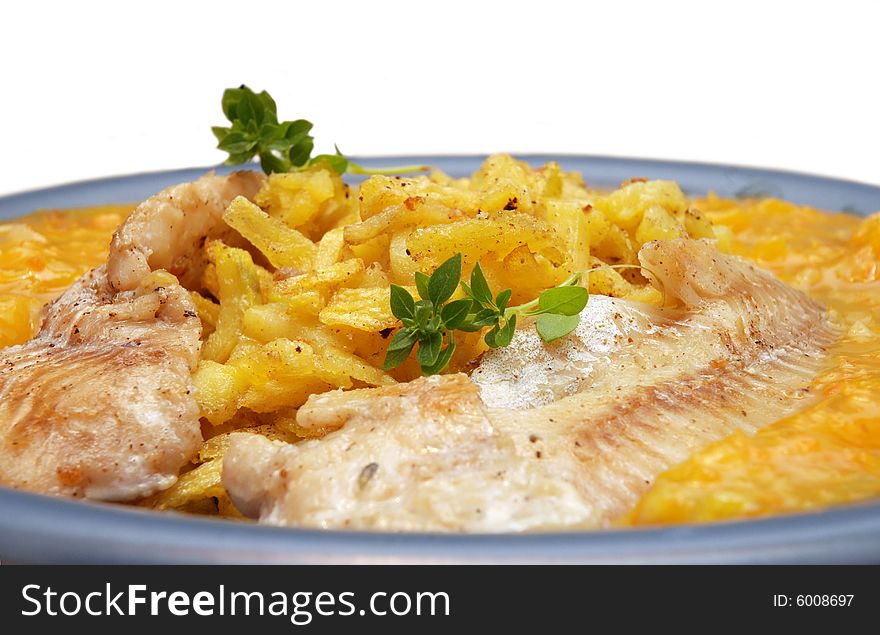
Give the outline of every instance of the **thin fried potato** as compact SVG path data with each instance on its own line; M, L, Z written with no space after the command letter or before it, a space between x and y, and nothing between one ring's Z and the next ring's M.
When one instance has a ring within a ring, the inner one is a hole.
M203 331L203 336L212 332L215 328L219 317L220 305L203 296L197 292L193 291L191 295L199 317L202 323Z
M693 238L700 238L715 239L715 234L713 225L706 215L694 208L688 208L683 215L684 226L689 236Z
M359 258L353 258L329 266L320 270L293 276L275 282L270 298L274 301L283 301L284 296L292 296L311 291L329 292L340 286L356 274L364 271L364 261Z
M317 251L314 261L314 269L319 270L328 267L337 263L342 259L342 254L345 243L344 233L345 227L338 227L328 231L323 235L318 243Z
M556 229L566 246L572 268L579 271L586 269L590 261L590 226L583 208L579 201L565 201L550 199L545 202L545 209L544 216L548 223Z
M560 264L568 260L560 247L561 241L556 231L544 221L524 214L510 213L494 218L477 218L417 229L408 237L407 244L413 259L424 270L432 270L457 253L462 253L464 263L472 266L489 253L501 259L521 245L527 245L533 253L539 253L555 264Z
M216 298L218 298L220 293L219 288L219 282L217 278L216 266L210 260L206 265L201 280L202 285L206 291Z
M323 211L327 203L335 200L339 194L344 192L344 186L334 171L318 165L299 172L275 173L269 176L264 186L255 197L255 203L272 215L281 218L289 227L298 228L312 220Z
M411 198L405 200L403 204L391 206L362 222L350 225L344 228L345 242L349 244L360 244L386 233L392 233L405 227L427 226L448 223L465 218L465 214L458 209L445 206L433 201L427 201L421 197Z
M341 325L364 331L377 332L384 329L394 327L398 321L391 313L390 304L390 288L372 287L374 288L339 289L332 297L327 305L319 314L319 318L322 323L333 326Z
M539 196L547 186L546 180L532 170L527 163L517 160L506 154L497 154L487 158L470 180L470 188L480 192L479 209L493 216L504 210L511 211L515 210L524 213L533 213L538 205ZM549 191L553 191L552 184Z
M283 380L271 379L258 383L250 388L242 402L242 406L252 409L256 412L269 413L285 407L296 408L302 405L313 394L318 394L340 387L334 383L328 382L318 378L315 374L299 375L296 379Z
M230 433L219 433L205 440L197 452L197 456L194 462L205 462L217 458L222 458L229 446L230 442Z
M608 268L603 268L601 262L596 264L597 268L593 269L588 272L588 288L591 294L606 295L620 298L625 297L633 291L633 285L626 280L622 276L617 270Z
M360 274L353 277L349 286L353 287L370 288L388 288L390 283L388 275L385 271L381 264L377 262L374 262L369 266Z
M319 291L307 291L293 295L287 295L283 296L270 293L270 302L282 302L287 305L289 312L294 315L317 317L320 311L326 304L324 297Z
M265 344L277 339L302 339L318 349L328 346L347 348L345 339L318 322L315 316L294 310L291 304L284 302L275 302L254 307L245 313L243 320L243 335L256 342ZM247 340L243 340L242 347Z
M376 262L380 263L384 267L389 267L388 251L389 253L390 236L383 234L361 243L347 245L346 249L365 263L370 264Z
M380 176L375 176L362 183L359 190L360 212L361 218L366 220L392 206L403 205L407 199L421 199L439 204L452 209L475 213L479 207L479 195L466 189L449 185L424 177L407 178Z
M368 386L375 386L388 385L396 383L391 376L357 356L340 348L332 346L328 346L319 349L319 356L318 365L321 377L329 380L330 376L344 378L340 381L333 381L337 386L348 388L352 386L351 380L356 380Z
M234 518L243 517L228 499L228 495L222 484L222 460L229 446L231 433L221 433L205 441L193 461L197 466L190 470L181 474L176 483L169 488L145 500L141 504L155 509L200 512ZM259 434L273 440L288 442L297 442L301 437L285 426L263 424L240 429L241 431Z
M223 214L223 220L263 253L275 268L294 267L304 270L312 268L318 250L314 243L301 233L278 218L270 216L245 198L240 196L234 199Z
M500 177L491 187L481 193L478 205L479 210L491 216L495 216L503 211L516 211L531 214L537 203L526 186L514 180Z
M877 256L880 257L880 212L869 215L861 221L852 236L851 242L854 247L862 247L870 245Z
M532 172L535 185L534 189L540 189L540 195L538 199L553 199L562 197L565 192L566 181L558 163L551 161L541 168ZM574 182L579 182L580 188L580 193L584 193L584 189L582 180L578 179ZM574 199L577 195L573 192L569 192L569 198Z
M302 329L307 321L313 321L306 315L297 315L286 302L272 302L252 307L245 312L242 319L242 334L259 342L266 343L279 338L298 338Z
M217 295L221 305L214 332L206 339L202 349L202 359L225 362L238 340L241 330L242 316L247 309L261 302L260 277L249 253L243 250L227 246L215 240L208 247L208 255L211 262L216 268L218 285Z
M654 287L649 285L639 286L632 285L632 287L625 297L625 299L644 303L659 306L663 303L664 297L661 291Z
M508 288L513 289L512 305L529 301L540 295L543 291L561 283L572 274L572 269L568 266L554 267L549 261L532 253L527 245L522 245L514 250L503 259L499 268L494 260L486 262L486 268L490 270L487 275L496 281L495 288L500 290Z
M248 386L238 401L238 406L248 408L256 412L270 412L285 406L300 406L312 392L323 392L334 386L319 377L315 353L312 347L304 341L279 338L261 346L258 350L230 360L230 364L247 378Z
M281 410L276 417L274 423L274 427L279 430L283 431L290 435L303 439L314 439L321 438L339 427L311 426L304 426L299 424L296 419L296 411L291 410Z
M347 350L342 339L309 317L293 313L286 303L271 303L254 307L247 311L243 320L243 331L246 336L260 342L274 346L288 339L307 342L314 357L315 375L323 381L338 387L350 387L352 378L368 385L383 385L394 381L382 371L370 365ZM248 355L262 355L263 351L248 351ZM385 305L388 306L388 297L386 288ZM231 358L230 363L236 364L235 359ZM396 319L392 318L392 324L396 323Z
M395 283L401 285L411 284L414 279L415 271L421 271L418 263L413 260L407 242L411 234L409 230L391 236L389 247L389 267L391 274L391 280Z
M730 227L723 225L715 225L713 228L713 232L717 241L717 248L723 253L733 253L733 231Z
M215 514L219 511L219 505L211 499L227 498L226 491L222 484L221 478L222 470L222 460L215 459L204 463L187 472L180 475L176 483L170 488L148 499L147 504L154 509L188 511Z
M589 235L589 241L591 246L600 244L609 233L612 225L607 216L600 210L594 207L590 204L583 206L584 218L587 224Z
M635 233L635 239L638 247L653 240L666 240L681 237L685 232L684 228L672 214L659 206L651 206L646 209Z
M673 181L656 180L652 181L638 181L626 184L605 197L598 197L592 205L605 213L613 223L624 229L631 230L637 227L648 208L658 206L669 212L676 213L683 211L686 207L686 202L683 194L677 183Z
M612 264L630 263L633 264L637 262L637 252L628 233L620 227L616 225L610 225L607 232L602 240L594 245L591 249L592 255L607 263Z
M238 409L240 399L247 387L247 378L240 374L237 368L209 360L201 360L193 376L193 382L196 390L195 395L202 416L215 425L219 425L230 419Z

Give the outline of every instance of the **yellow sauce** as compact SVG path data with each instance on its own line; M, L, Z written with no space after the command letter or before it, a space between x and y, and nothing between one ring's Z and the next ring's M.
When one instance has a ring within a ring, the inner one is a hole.
M844 214L833 215L779 201L737 202L711 198L695 203L716 223L727 224L734 232L733 251L750 258L827 305L843 336L830 355L828 370L815 379L813 392L821 397L800 412L769 425L751 437L741 432L709 447L661 475L626 520L635 525L693 522L753 517L812 509L880 497L880 214L864 220Z
M47 210L39 212L0 224L0 348L29 340L39 327L42 305L57 297L81 275L105 261L107 257L111 235L134 207L128 206L106 206L74 211Z
M637 525L717 520L805 510L880 496L880 215L866 220L842 214L829 214L775 200L744 202L709 197L694 203L716 223L730 227L733 233L732 251L750 258L827 305L844 335L829 357L829 369L816 379L814 392L822 396L802 411L768 426L752 436L739 433L715 444L661 475L624 522ZM41 305L62 293L79 275L105 261L111 235L133 206L114 206L67 212L41 212L0 224L0 347L27 341L39 326Z

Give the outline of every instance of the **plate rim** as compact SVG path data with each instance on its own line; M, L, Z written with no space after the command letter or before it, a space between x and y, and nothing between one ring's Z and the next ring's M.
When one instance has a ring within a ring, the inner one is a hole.
M425 159L436 158L444 160L482 160L493 154L504 154L529 162L563 159L666 165L672 165L682 168L721 168L753 173L757 175L780 175L841 183L859 187L880 188L880 184L846 177L838 177L824 173L766 166L685 159L668 159L645 156L596 154L569 152L502 152L488 154L468 153L392 154L385 156L370 155L348 156L350 160L368 167L387 163L396 165L425 163ZM110 174L67 181L63 180L45 185L16 190L0 194L0 201L9 198L34 194L75 186L87 186L109 181L126 180L136 177L146 177L177 173L206 172L213 170L223 173L230 171L253 169L260 172L260 163L253 161L242 165L230 166L221 163L203 166L193 165L161 169L147 169L115 174Z
M106 503L53 497L0 487L0 556L5 560L62 563L155 563L388 564L519 563L594 564L679 563L683 564L738 563L857 563L880 562L880 503L854 504L824 510L733 521L638 528L510 534L401 533L284 528ZM63 531L63 541L58 540L59 529Z
M650 168L664 172L706 173L748 184L778 182L793 184L819 184L821 189L847 190L855 193L855 198L869 198L873 203L855 213L862 215L880 210L880 185L841 177L776 168L687 160L572 153L506 153L535 165L552 161L584 163L616 169L631 165ZM0 220L21 215L34 210L29 203L31 199L126 183L133 181L146 181L170 177L193 178L211 171L226 173L244 169L259 170L258 162L236 166L216 165L172 168L161 170L148 170L122 174L95 177L21 190L0 195ZM477 164L489 155L475 154L406 154L382 156L354 156L350 159L369 167L392 163L425 163L438 162L438 166L458 163ZM823 206L831 211L848 211L832 206ZM359 181L365 177L353 176L353 181ZM792 200L800 204L811 204L805 201ZM617 183L608 183L598 180L603 185ZM115 200L116 203L131 202Z

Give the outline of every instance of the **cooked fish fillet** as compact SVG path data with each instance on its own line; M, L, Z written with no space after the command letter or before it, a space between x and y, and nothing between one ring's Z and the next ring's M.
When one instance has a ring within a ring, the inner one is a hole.
M606 526L629 509L660 473L698 449L737 430L752 431L802 406L835 333L820 304L739 258L721 255L708 243L681 239L647 244L640 253L641 263L657 275L657 283L678 307L660 308L600 296L592 297L574 334L549 345L543 344L531 325L518 331L509 347L488 353L470 378L460 375L425 378L404 385L315 395L298 412L299 425L336 430L323 438L290 445L243 433L236 435L224 460L223 481L238 509L268 524L314 527L483 532Z
M236 232L222 222L222 214L233 198L239 195L252 199L266 178L262 174L250 171L241 171L228 176L207 175L193 182L168 188L141 203L115 233L112 240L107 272L113 287L119 291L135 289L151 270L164 269L178 277L182 285L190 289L197 288L206 261L205 250L201 248L207 239L221 239L230 244L238 243Z
M236 195L254 196L260 180L243 173L226 177L210 176L166 190L141 204L116 233L107 264L85 275L47 309L40 333L30 342L0 351L0 484L47 493L110 500L127 500L153 493L174 484L181 466L193 456L201 441L198 407L192 394L191 373L198 361L201 325L188 292L170 274L151 270L166 267L187 278L204 265L191 255L191 247L216 231L221 212Z

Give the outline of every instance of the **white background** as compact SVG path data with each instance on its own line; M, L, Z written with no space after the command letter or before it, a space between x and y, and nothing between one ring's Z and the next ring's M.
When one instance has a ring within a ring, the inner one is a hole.
M335 141L349 154L536 152L574 152L699 160L778 167L846 177L880 184L878 74L880 63L880 3L872 0L691 2L668 0L653 2L417 2L259 2L252 0L197 2L152 0L141 2L16 2L5 5L0 20L0 193L101 175L219 163L222 158L208 127L223 121L219 100L223 88L244 82L275 95L282 118L313 120L318 150L330 151Z

